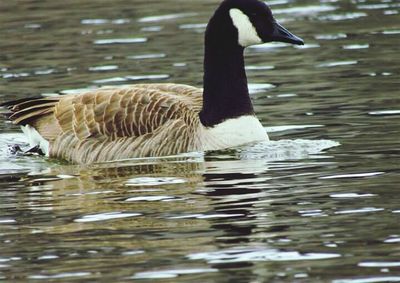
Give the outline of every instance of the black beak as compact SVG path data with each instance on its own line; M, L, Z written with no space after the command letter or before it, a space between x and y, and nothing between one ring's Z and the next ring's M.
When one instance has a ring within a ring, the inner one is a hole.
M290 32L285 28L276 22L274 22L274 31L272 35L272 41L276 41L290 43L300 45L304 45L304 41L300 38Z

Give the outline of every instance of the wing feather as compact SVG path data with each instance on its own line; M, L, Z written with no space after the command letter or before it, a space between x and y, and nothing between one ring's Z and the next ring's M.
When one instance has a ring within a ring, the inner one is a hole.
M103 88L82 94L61 96L54 98L27 99L7 104L12 114L11 118L17 124L30 123L46 138L50 139L50 155L79 163L86 163L142 156L174 154L184 151L192 146L193 141L182 137L189 137L194 133L193 129L202 106L202 89L184 85L168 84L140 84L123 87L111 87Z

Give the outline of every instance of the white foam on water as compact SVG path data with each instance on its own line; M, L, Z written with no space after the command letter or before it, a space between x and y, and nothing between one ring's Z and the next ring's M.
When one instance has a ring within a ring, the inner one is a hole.
M295 160L319 156L323 151L340 145L339 143L331 140L315 140L297 139L295 140L282 140L261 142L251 145L244 146L238 149L238 156L242 159L261 159L265 161Z

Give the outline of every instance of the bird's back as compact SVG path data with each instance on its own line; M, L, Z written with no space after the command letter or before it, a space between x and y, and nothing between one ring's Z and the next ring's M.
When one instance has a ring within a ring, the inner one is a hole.
M202 90L191 86L172 84L139 84L123 87L107 87L81 94L28 100L8 104L12 113L10 117L15 123L36 130L42 138L49 142L48 155L52 157L65 159L77 163L91 163L138 157L171 155L194 150L199 146L199 142L196 138L196 132L199 126L198 113L202 106Z

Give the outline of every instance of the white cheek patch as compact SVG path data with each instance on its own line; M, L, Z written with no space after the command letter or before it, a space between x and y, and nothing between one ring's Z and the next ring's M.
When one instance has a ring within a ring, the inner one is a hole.
M240 45L244 47L248 46L262 43L262 41L260 37L259 37L255 28L246 14L245 14L240 10L235 8L228 11L235 27L237 28L239 37L238 40Z

